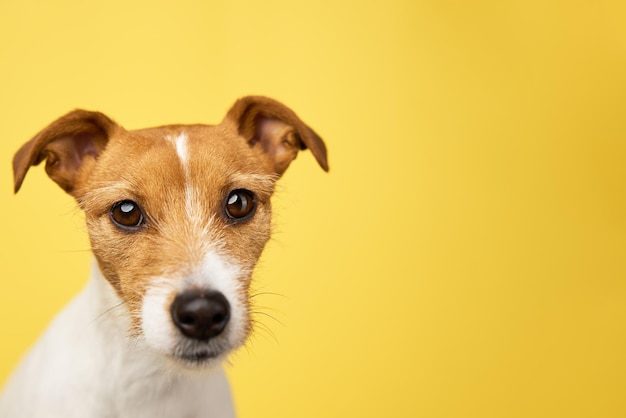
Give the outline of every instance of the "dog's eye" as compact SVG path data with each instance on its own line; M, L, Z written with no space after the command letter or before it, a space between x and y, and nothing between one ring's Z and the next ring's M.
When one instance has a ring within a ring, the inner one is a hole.
M110 214L111 219L115 225L123 229L133 229L138 227L142 224L144 219L142 211L138 204L130 200L124 200L114 204L111 209Z
M237 221L242 221L251 217L256 207L256 202L253 194L251 191L244 189L238 189L231 192L228 196L225 203L225 212L230 219Z

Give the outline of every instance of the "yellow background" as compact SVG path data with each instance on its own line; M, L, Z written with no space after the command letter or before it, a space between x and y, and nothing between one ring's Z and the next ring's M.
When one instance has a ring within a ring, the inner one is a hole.
M331 172L323 174L307 151L287 171L275 200L277 231L255 276L257 290L281 294L260 296L264 325L228 368L240 417L626 417L626 28L625 2L533 1L262 1L55 1L5 0L0 3L0 382L53 316L83 286L91 263L83 221L74 204L38 167L30 172L19 195L12 196L11 157L18 147L55 118L76 107L103 111L129 129L169 123L218 122L237 96L265 94L287 103L328 142Z

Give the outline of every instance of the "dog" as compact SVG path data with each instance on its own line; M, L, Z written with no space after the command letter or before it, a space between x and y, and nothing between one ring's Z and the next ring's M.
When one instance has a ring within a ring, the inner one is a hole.
M328 172L327 150L323 140L288 107L268 97L249 96L238 99L219 125L172 125L128 131L102 113L77 109L56 120L19 149L13 160L15 193L20 187L29 168L44 161L48 176L75 199L85 216L94 262L87 286L56 318L14 372L0 399L0 417L93 418L116 417L234 417L235 413L229 386L221 365L232 351L243 345L252 329L250 290L251 274L271 233L271 198L277 181L300 151L308 148L322 168Z

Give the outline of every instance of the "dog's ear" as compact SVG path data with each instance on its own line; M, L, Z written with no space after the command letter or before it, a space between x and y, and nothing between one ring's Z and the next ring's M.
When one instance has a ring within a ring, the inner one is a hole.
M247 96L238 100L228 112L224 121L234 123L240 135L246 139L251 147L256 148L275 173L282 175L293 159L295 159L299 150L310 149L319 164L325 171L329 169L325 144L319 136L310 128L290 109L281 103L270 98L259 96Z
M17 193L29 168L46 160L46 171L50 178L68 193L73 195L78 173L87 157L96 158L105 147L111 134L119 126L102 113L82 110L75 110L56 120L20 148L13 159L14 179L14 191Z

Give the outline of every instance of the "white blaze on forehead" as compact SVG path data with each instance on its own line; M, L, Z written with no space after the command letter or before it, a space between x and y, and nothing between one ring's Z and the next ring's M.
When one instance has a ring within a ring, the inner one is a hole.
M180 160L185 170L186 174L188 174L188 149L187 145L188 139L187 135L184 133L180 133L174 140L176 146L176 150Z
M188 137L186 133L182 132L175 137L167 137L167 139L173 142L184 173L185 185L184 189L185 197L185 207L188 219L191 221L193 226L200 230L204 230L202 219L202 207L201 200L197 191L196 191L191 183L190 159L188 143Z

